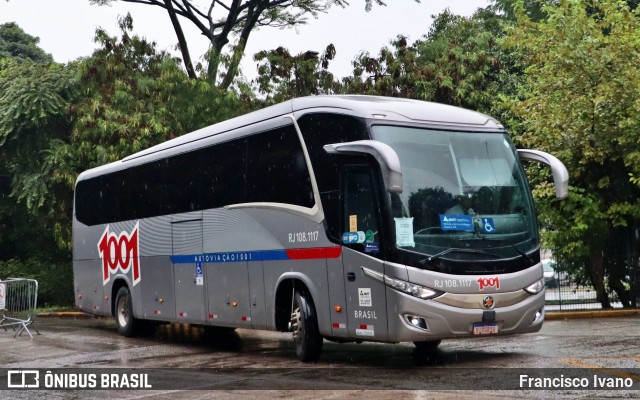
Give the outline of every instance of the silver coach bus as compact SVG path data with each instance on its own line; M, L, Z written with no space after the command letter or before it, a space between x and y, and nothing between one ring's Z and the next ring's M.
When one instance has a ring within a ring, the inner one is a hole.
M149 148L116 162L83 172L77 179L74 204L74 285L76 306L88 313L114 316L119 333L132 337L151 321L168 321L220 327L259 329L292 332L298 357L307 362L319 358L324 338L337 341L414 342L419 349L435 348L441 339L478 336L516 334L539 331L544 320L544 288L539 236L533 202L520 159L543 162L552 168L557 197L566 197L568 174L562 163L549 154L533 150L515 150L502 125L486 115L445 105L403 99L361 96L321 96L296 99L214 125Z

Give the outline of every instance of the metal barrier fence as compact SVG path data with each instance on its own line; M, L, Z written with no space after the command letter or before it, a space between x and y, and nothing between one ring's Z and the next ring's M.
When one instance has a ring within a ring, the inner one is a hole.
M36 315L38 283L35 279L13 278L8 278L5 280L0 280L0 327L6 332L11 328L14 333L14 338L21 335L26 332L33 340L29 327L31 325L37 334L40 334L34 322Z
M545 310L552 311L587 310L601 309L602 305L597 298L595 289L591 286L577 283L571 277L564 273L559 273L556 271L553 278L545 277L546 284L545 305ZM640 279L629 279L624 284L632 303L631 307L640 307ZM613 291L608 291L609 300L612 308L622 308L623 306L618 297L618 294Z

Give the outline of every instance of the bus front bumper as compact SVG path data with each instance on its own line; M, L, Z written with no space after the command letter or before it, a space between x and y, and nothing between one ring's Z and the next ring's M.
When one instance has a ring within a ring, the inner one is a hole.
M486 294L466 295L447 294L443 299L422 300L388 288L387 292L388 300L387 304L394 304L395 308L387 310L389 318L389 341L394 342L411 342L482 336L495 336L536 332L541 329L544 318L544 290L534 296L523 291L491 294L501 300L495 302L495 307L482 305Z

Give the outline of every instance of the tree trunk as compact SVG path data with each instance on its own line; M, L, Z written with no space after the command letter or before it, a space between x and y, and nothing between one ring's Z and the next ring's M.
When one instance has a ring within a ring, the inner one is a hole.
M180 49L188 76L192 79L196 79L197 77L190 56L186 40L180 24L174 9L173 8L171 0L164 0L165 5L170 17L173 27L178 39Z
M220 86L221 90L226 91L237 75L240 62L243 56L249 36L259 19L261 14L266 8L268 4L268 0L260 1L251 7L248 8L245 24L240 34L237 44L234 49L227 72Z
M589 259L587 267L587 271L592 284L596 292L596 299L600 302L603 309L608 309L612 308L607 291L604 284L604 268L602 260L602 256L593 256Z

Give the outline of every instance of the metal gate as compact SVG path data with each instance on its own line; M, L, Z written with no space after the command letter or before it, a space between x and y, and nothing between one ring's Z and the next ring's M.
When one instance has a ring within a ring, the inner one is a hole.
M40 334L34 323L36 313L37 301L38 283L35 279L15 278L8 278L5 280L0 280L0 328L3 328L6 333L10 327L14 333L14 338L21 335L25 332L33 339L33 337L29 329L30 324L34 328L37 334Z

